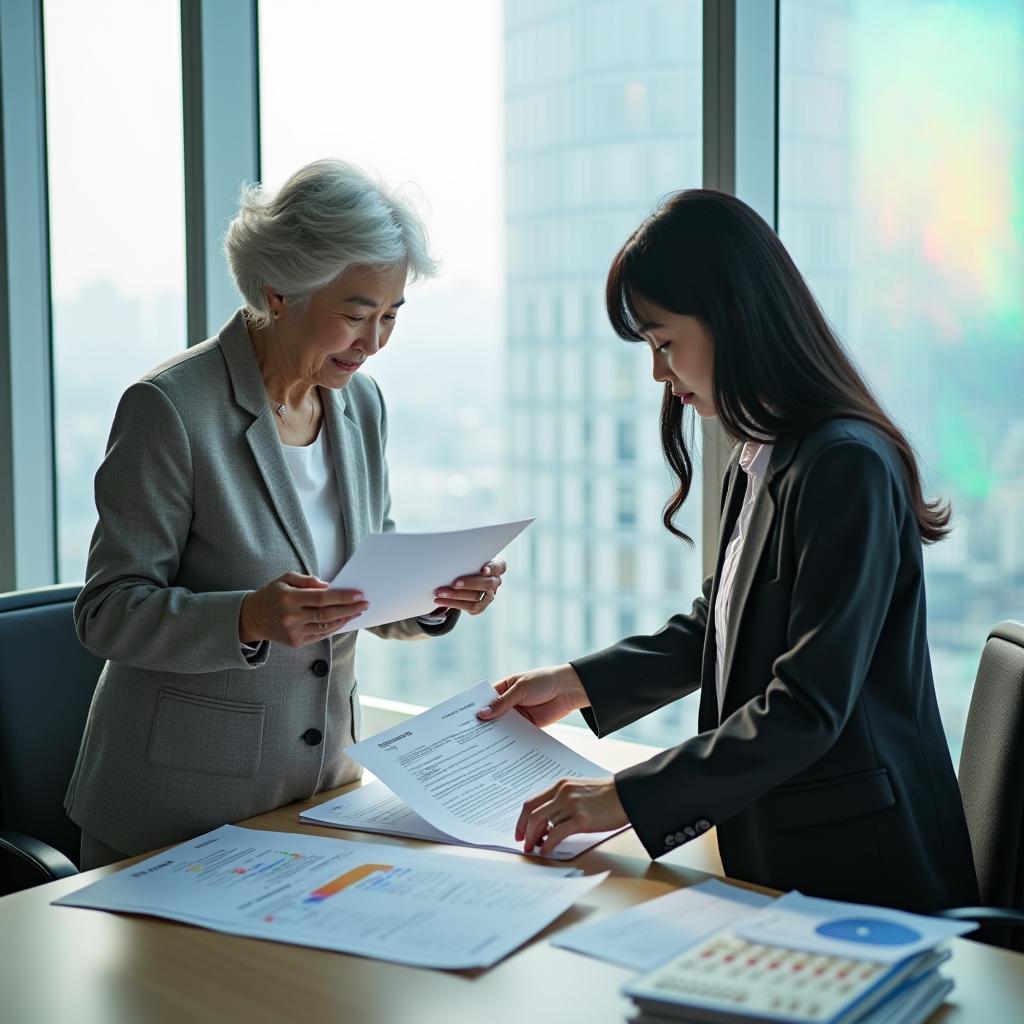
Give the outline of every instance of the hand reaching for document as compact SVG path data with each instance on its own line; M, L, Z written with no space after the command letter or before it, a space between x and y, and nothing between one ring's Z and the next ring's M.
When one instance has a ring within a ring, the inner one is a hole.
M571 835L583 832L601 832L619 828L629 823L613 779L564 779L525 802L516 827L516 842L523 842L525 853L534 852L538 846L541 856L550 856L559 843ZM494 684L499 696L476 714L483 721L494 720L514 709L534 724L541 727L557 722L572 712L589 706L589 698L575 669L568 663L509 676Z
M483 720L498 719L513 708L534 724L541 727L557 722L575 710L589 706L589 700L578 675L571 665L567 664L538 669L508 676L496 683L495 688L499 695L489 706L478 711L477 717Z
M547 790L525 802L516 826L516 840L523 843L524 852L528 854L537 850L541 856L550 856L561 841L575 834L611 831L629 824L629 820L620 800L614 779L563 779Z

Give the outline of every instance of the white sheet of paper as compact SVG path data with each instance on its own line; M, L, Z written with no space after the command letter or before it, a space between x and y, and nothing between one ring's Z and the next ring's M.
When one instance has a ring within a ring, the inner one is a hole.
M54 901L58 905L155 915L227 933L321 948L419 966L452 969L489 967L536 934L608 875L565 877L558 871L539 871L532 865L508 865L486 860L324 837L225 826L163 852Z
M780 897L771 904L738 923L734 930L740 937L750 941L838 957L864 959L893 964L932 948L953 937L975 930L976 924L915 914L883 907L848 903L804 896L796 890Z
M455 531L433 533L382 533L368 536L331 582L331 589L356 589L362 591L369 606L366 611L337 631L342 633L428 614L436 608L434 591L451 583L461 575L478 574L483 565L495 556L535 520L530 518L518 521Z
M300 820L308 823L457 845L467 845L433 827L379 781L374 781L301 812L299 816Z
M299 813L300 821L312 824L422 840L464 847L472 847L476 845L461 841L433 827L381 782L376 780ZM547 870L561 871L569 875L579 869L552 867ZM508 846L498 846L485 848L507 852Z
M577 926L555 936L551 941L553 945L639 971L652 970L708 936L750 915L752 911L771 903L774 898L713 879L656 898L598 921Z
M476 719L476 711L497 696L491 684L485 681L392 728L353 745L345 753L364 766L433 827L465 844L523 853L515 841L514 829L524 801L564 778L609 778L611 773L570 749L514 711L488 723ZM580 834L561 842L552 857L569 860L621 830Z

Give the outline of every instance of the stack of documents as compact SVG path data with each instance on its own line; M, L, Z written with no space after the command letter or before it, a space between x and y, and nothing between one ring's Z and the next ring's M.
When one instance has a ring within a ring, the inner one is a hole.
M456 969L489 967L548 925L606 877L607 873L583 877L571 869L479 859L315 836L257 830L226 825L106 877L53 902L59 905L153 915L227 933L333 950L425 967Z
M775 898L714 879L676 890L595 922L580 924L556 935L550 940L553 945L625 967L637 972L646 972L654 969L700 941L751 915L753 911L773 902Z
M425 712L349 748L345 753L375 774L380 780L300 813L303 822L522 853L513 833L524 802L564 778L609 778L611 773L576 753L514 711L486 723L476 718L476 712L490 703L497 694L486 680ZM622 829L570 836L551 854L554 859L571 859Z
M704 939L624 988L638 1008L635 1024L664 1024L677 1021L736 1022L755 1020L825 1024L914 1024L926 1020L952 991L953 981L939 974L937 968L950 954L942 945L949 938L975 929L973 924L919 916L883 908L813 899L793 891Z

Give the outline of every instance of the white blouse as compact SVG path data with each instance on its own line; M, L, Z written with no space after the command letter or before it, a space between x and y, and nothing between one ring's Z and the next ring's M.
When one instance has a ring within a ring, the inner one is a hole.
M747 476L747 485L742 506L726 550L719 582L714 615L716 638L716 687L720 716L722 707L725 680L723 676L725 657L728 641L728 624L735 576L745 537L748 531L754 503L761 487L771 456L773 445L748 442L743 445L740 457L740 466Z
M318 561L320 578L329 582L336 576L344 561L344 527L338 483L331 455L328 432L322 424L316 438L310 445L300 447L281 444L311 534Z

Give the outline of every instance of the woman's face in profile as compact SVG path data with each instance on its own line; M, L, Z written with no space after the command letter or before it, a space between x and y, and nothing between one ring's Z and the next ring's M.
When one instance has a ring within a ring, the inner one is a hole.
M714 345L711 333L701 320L693 316L674 313L638 295L632 303L640 331L650 347L653 361L652 374L655 381L669 384L674 395L686 405L692 405L695 411L704 418L717 416L713 394Z
M384 269L351 267L334 282L315 294L303 311L288 314L287 331L290 341L296 348L296 356L302 378L323 387L342 389L364 363L386 345L394 328L399 309L403 302L408 267L401 265Z

